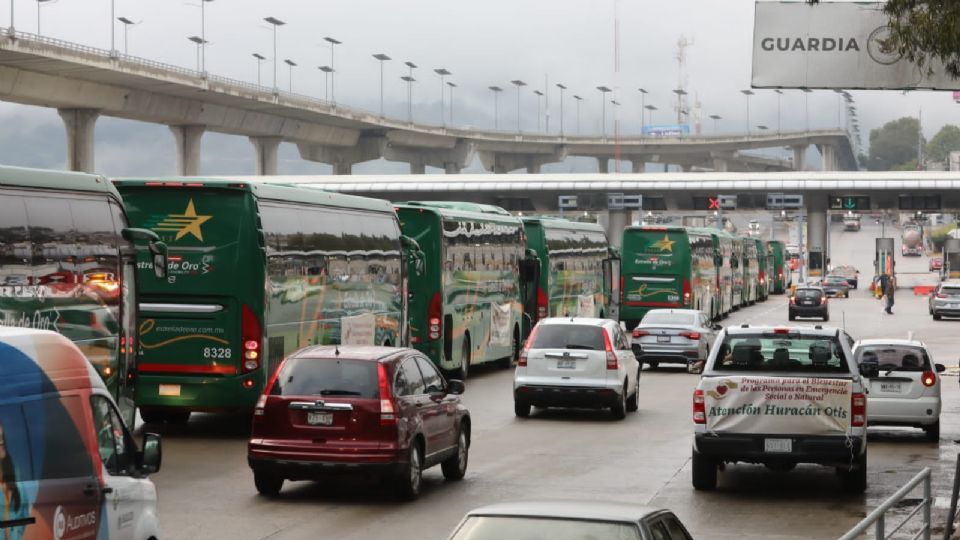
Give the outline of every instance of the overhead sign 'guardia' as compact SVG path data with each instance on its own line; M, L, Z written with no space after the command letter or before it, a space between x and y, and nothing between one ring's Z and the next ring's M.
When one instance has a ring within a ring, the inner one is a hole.
M830 2L810 5L805 2L757 2L755 9L752 86L760 88L925 89L960 89L960 82L950 78L939 63L932 63L929 70L907 61L894 51L885 50L882 44L888 34L887 19L880 3Z

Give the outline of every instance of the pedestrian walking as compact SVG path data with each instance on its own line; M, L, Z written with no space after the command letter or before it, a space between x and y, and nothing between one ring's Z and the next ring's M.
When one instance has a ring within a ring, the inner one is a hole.
M886 313L892 314L892 308L894 304L895 288L895 281L893 277L889 276L886 282L883 292L884 293L885 309Z

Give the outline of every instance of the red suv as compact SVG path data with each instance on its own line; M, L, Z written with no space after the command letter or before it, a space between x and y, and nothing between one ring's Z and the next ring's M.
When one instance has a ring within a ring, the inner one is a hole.
M313 480L329 474L371 472L390 477L400 497L411 499L420 495L422 470L440 464L446 480L461 480L467 468L471 424L469 412L458 397L464 390L463 381L446 381L429 359L413 349L360 346L314 346L295 352L281 364L256 405L248 451L248 462L253 471L256 488L262 495L277 496L285 480Z

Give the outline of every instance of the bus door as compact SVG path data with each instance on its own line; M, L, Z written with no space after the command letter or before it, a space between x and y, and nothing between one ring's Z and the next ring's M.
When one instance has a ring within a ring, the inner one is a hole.
M620 321L620 311L622 290L621 289L621 259L617 257L612 257L603 260L604 289L607 293L607 318L616 321Z
M520 262L519 270L520 274L521 297L523 305L523 319L522 328L523 336L528 336L533 327L538 321L538 303L537 292L540 281L541 273L541 262L534 252L528 250L527 254Z

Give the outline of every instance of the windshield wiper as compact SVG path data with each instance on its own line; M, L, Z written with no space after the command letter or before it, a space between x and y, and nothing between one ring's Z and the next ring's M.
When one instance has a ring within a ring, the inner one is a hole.
M353 395L361 395L361 392L353 391L349 390L335 389L324 389L319 392L320 395L328 396L333 395L348 396Z

